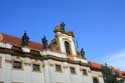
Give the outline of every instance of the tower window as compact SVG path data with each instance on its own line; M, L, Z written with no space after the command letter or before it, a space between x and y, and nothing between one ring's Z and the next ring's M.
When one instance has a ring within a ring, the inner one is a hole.
M65 47L66 53L67 55L71 55L70 45L66 40L65 43Z

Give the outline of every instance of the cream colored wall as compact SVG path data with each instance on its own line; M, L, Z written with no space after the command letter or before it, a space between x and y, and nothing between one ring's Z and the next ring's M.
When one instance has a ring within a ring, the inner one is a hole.
M98 78L100 83L104 83L103 80L101 72L93 71L91 71L89 67L81 66L74 64L69 64L71 63L57 61L51 60L44 60L43 62L33 59L18 57L18 59L22 60L24 64L23 67L24 68L20 70L18 69L13 69L12 66L12 62L13 60L17 60L17 58L7 54L0 54L0 55L2 58L2 67L0 69L0 82L9 83L15 82L28 83L58 83L58 82L61 83L93 83L92 77L96 77ZM33 62L44 65L44 67L42 67L42 71L38 72L33 72L32 69L32 65L30 64L35 63ZM61 72L56 72L55 69L55 64L58 64L62 66L62 70L64 71ZM70 67L74 67L76 70L76 74L71 74L70 69ZM83 69L86 69L88 73L88 75L83 75L81 70Z
M71 64L65 62L61 62L52 60L49 60L45 62L46 64L44 70L45 71L47 72L44 74L48 75L48 79L47 77L48 81L45 83L92 83L92 81L91 74L88 72L88 75L86 76L82 75L82 71L80 71L80 68L83 68L87 70L87 71L91 71L90 70L88 67L80 67L79 65ZM55 71L55 64L58 64L62 66L62 72L59 72ZM74 67L76 70L76 74L71 74L70 69L70 67ZM47 69L46 67L47 64Z
M1 62L0 73L0 82L3 82L4 80L4 75L3 70L4 72L3 68L4 64L3 66L4 62L4 55L3 57L0 53Z
M91 74L94 79L94 77L97 78L99 81L99 83L104 83L103 76L101 72L97 71L91 71Z
M27 58L21 58L23 57L18 58L21 59L24 64L23 63L23 68L21 69L14 69L12 66L12 62L13 60L17 60L17 59L16 57L12 57L11 55L4 54L0 54L0 57L1 55L3 60L2 64L2 68L0 68L0 82L3 81L1 82L8 83L16 82L19 83L37 83L35 82L40 83L45 83L44 80L44 76L42 71L38 72L36 72L32 71L32 66L33 60L31 59L28 60L31 62L26 63ZM38 63L41 61L34 61ZM42 62L41 63L42 65Z

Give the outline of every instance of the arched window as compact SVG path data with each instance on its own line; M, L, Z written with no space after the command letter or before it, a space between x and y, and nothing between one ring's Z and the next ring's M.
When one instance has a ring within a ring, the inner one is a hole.
M93 83L99 83L98 79L94 77L93 79Z
M66 53L67 55L71 55L70 45L66 40L65 43L65 47Z

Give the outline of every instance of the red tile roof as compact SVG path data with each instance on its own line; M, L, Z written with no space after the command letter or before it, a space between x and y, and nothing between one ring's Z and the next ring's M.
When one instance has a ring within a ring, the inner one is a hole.
M92 68L97 69L101 69L102 68L102 64L98 64L94 62L89 62L89 64L91 67Z
M100 70L101 69L103 65L101 64L100 64L93 62L90 61L89 64L91 68L98 69ZM125 77L125 72L121 71L122 70L116 69L114 67L114 71L120 76L118 77Z
M125 72L122 71L118 69L115 69L115 72L121 77L125 77Z
M5 34L0 34L0 42L6 42L12 44L12 45L21 46L21 39L16 37ZM34 49L38 50L42 50L43 48L42 44L31 41L30 41L28 45L28 47Z

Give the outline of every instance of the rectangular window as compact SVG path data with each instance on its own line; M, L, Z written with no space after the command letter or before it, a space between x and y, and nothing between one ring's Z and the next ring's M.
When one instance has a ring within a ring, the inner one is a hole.
M22 67L22 62L18 61L14 61L13 64L13 68L21 69Z
M40 65L38 64L33 64L33 71L40 71Z
M72 74L76 74L75 68L74 67L70 67L70 71Z
M57 72L61 72L62 70L61 65L55 65L55 68Z
M83 75L87 75L87 70L85 69L83 69L82 72Z

